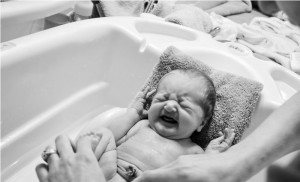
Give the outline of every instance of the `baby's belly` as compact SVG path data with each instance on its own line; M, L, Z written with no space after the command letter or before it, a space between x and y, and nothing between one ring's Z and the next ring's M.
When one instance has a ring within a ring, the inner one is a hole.
M117 163L117 173L121 176L127 181L132 181L139 176L143 172L147 170L155 169L166 164L166 160L161 156L157 155L159 154L153 150L149 152L147 147L146 149L145 146L141 145L136 145L132 146L127 143L126 145L122 145L122 147L118 147L117 152L118 152Z
M188 154L186 146L183 146L176 141L167 139L160 136L152 130L144 130L132 137L124 143L117 147L118 159L129 162L133 164L143 171L147 170L156 169L172 162L177 159L181 155Z
M175 158L175 157L170 158L170 157L165 156L165 154L161 154L156 150L150 148L150 147L143 145L136 145L132 146L127 143L127 145L123 145L122 147L118 147L117 168L117 173L121 176L127 181L132 181L139 176L145 171L147 170L156 169L169 163L176 159Z
M135 165L140 169L143 171L148 170L155 169L169 163L170 161L169 157L166 156L158 151L154 148L149 147L142 144L136 144L126 143L126 145L121 145L123 146L118 147L117 151L118 153L118 159L129 162Z

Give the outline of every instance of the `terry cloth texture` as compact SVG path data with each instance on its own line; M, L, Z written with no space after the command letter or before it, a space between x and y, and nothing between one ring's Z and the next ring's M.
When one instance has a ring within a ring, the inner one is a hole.
M195 132L192 137L193 141L202 147L205 148L212 139L219 137L218 132L221 131L223 132L225 128L230 128L235 129L236 135L233 144L236 144L241 138L245 130L249 125L251 120L251 116L255 108L261 92L263 85L257 82L238 76L214 69L198 60L183 53L174 47L169 47L162 54L159 61L143 87L142 90L149 86L151 90L157 88L160 79L169 72L176 69L188 69L195 68L207 74L212 79L216 89L217 98L213 116L210 122L204 127L200 133ZM148 109L151 103L152 97L145 104L145 108ZM136 96L133 101L139 100L138 96Z

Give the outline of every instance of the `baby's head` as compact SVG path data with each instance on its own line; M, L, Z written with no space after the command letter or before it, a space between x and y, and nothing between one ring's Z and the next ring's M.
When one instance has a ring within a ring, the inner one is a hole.
M161 135L167 138L174 139L181 139L188 138L196 131L200 132L204 126L212 116L216 98L216 92L212 81L207 75L195 69L189 69L187 70L174 70L167 74L160 80L156 93L153 98L148 114L149 123L154 130Z

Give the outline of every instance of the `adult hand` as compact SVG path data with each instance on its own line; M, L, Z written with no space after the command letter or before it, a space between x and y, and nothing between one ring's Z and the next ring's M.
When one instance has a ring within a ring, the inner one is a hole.
M76 152L73 151L73 148L68 138L64 136L60 136L56 138L56 147L59 154L51 154L48 159L48 165L44 164L41 164L36 167L36 171L38 178L40 182L87 182L102 182L106 181L101 169L95 156L92 147L91 140L87 137L80 137L77 143Z
M180 156L177 160L164 167L154 170L146 171L138 178L134 182L188 182L236 182L241 180L236 166L232 162L233 156L229 153L213 154L201 154Z

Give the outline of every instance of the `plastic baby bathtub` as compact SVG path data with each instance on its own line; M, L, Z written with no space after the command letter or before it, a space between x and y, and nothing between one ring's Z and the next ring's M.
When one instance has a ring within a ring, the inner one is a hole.
M272 62L264 62L253 57L251 52L246 47L232 43L222 44L212 39L209 35L177 25L149 18L120 18L108 18L94 19L68 24L13 40L2 44L2 63L1 67L2 75L2 138L1 142L2 162L2 178L3 182L22 181L38 181L34 169L36 165L42 161L40 154L43 149L52 142L58 134L66 133L75 136L82 127L95 116L112 107L126 107L145 81L163 50L172 45L218 69L259 81L265 85L250 128L246 132L245 136L254 129L276 108L300 89L300 77L294 73L279 66Z
M27 1L21 0L8 0L10 1L1 2L0 7L1 5L1 42L7 41L13 39L33 33L44 29L44 18L49 17L47 16L53 15L60 12L73 7L75 1L55 1L43 0L35 1L25 0Z

